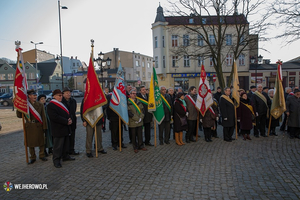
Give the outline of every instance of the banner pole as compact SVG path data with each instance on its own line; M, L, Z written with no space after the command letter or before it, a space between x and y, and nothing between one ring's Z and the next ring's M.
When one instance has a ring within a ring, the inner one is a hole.
M199 127L199 119L200 121L199 117L200 119L199 113L198 111L197 118L197 122L196 135L196 141L198 141L198 137Z
M238 139L238 135L237 122L237 115L236 106L234 106L235 110L235 122L236 136L236 141Z
M270 113L269 119L270 117L268 128L268 135L267 136L269 137L270 130L271 124L272 115Z
M97 125L95 125L95 149L97 159L98 157L98 149L97 146L98 148L97 139L97 127L96 129ZM101 129L100 130L101 132Z
M22 113L22 119L23 125L24 139L25 151L26 159L26 163L30 162L29 161L28 159L28 155L27 140L27 134L25 128L25 124L24 113Z
M119 147L120 153L122 151L122 147L121 134L121 128L122 130L121 124L121 120L119 116Z
M154 144L156 148L156 120L152 120L154 121Z

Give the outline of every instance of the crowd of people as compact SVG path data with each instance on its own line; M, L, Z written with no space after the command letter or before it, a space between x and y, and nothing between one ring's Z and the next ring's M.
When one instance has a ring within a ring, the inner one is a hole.
M291 139L297 138L300 139L300 92L297 87L293 88L287 87L285 89L286 111L283 117L276 119L270 115L270 110L275 90L259 85L257 86L251 86L248 94L242 89L240 89L240 103L237 109L231 96L231 88L227 87L223 91L218 87L216 93L212 95L214 102L209 107L203 117L194 105L197 100L197 89L194 85L190 87L187 94L179 87L176 93L173 88L167 88L164 86L160 86L160 92L163 100L164 118L162 122L158 125L159 141L160 145L170 145L171 130L173 130L173 136L177 145L181 146L187 143L195 142L198 137L198 129L203 130L204 134L204 140L207 142L212 142L212 137L218 138L217 131L218 125L222 125L223 129L223 139L227 142L231 142L236 139L233 136L236 125L239 136L242 135L244 140L251 140L250 134L252 129L255 137L267 137L267 131L270 120L271 122L270 135L277 136L276 127L280 125L280 121L282 121L280 130L285 131L286 127ZM61 161L72 161L76 159L70 156L79 154L75 149L75 135L77 124L77 119L76 115L77 103L75 99L71 97L71 92L69 88L64 88L63 91L57 89L52 92L53 99L46 105L46 95L39 95L33 90L27 91L30 111L30 120L26 119L25 127L26 135L26 144L29 148L30 158L29 164L33 164L36 160L35 147L39 147L39 158L43 161L47 161L47 156L52 153L52 158L54 166L58 168L62 167ZM102 132L106 130L106 119L109 120L109 128L111 132L111 142L113 150L120 148L120 143L122 148L127 148L123 141L123 130L129 130L129 139L135 153L141 151L147 151L146 146L154 146L151 142L151 127L153 127L153 114L148 111L149 90L144 86L140 86L139 91L130 85L126 85L126 91L129 121L128 126L122 122L119 127L119 115L109 107L111 96L107 87L105 93L107 100L107 104L103 106L104 114L93 129L84 119L82 110L83 108L84 100L82 100L80 112L81 114L82 124L86 129L86 156L92 159L93 140L96 127L97 141L97 152L103 154L107 154L102 145ZM17 116L21 118L23 114L17 110ZM121 131L121 137L119 137L119 131Z

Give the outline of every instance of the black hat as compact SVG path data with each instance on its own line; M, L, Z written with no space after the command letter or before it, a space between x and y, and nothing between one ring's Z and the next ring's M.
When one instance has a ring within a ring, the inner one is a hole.
M30 89L32 90L28 90L27 93L29 95L37 95L37 94L34 89Z
M40 94L42 95L39 95L37 99L39 101L43 96L46 100L46 95L44 94Z
M59 89L57 89L53 91L52 96L55 96L57 94L62 94L61 90Z
M217 87L217 89L221 89L221 87Z
M256 88L257 87L253 85L249 88L252 89Z
M263 87L263 90L268 89L270 88L268 87Z
M294 92L295 95L298 91L299 93L300 91L299 89L295 89Z
M177 97L178 99L185 94L181 92L180 92L176 95L176 99Z
M65 87L62 92L65 93L63 92L70 91L71 92L70 88L66 87Z

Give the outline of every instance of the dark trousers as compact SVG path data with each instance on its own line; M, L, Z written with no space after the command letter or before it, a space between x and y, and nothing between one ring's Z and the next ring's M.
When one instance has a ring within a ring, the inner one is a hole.
M260 115L256 117L256 130L254 130L254 135L258 135L259 134L258 131L259 130L261 136L265 135L266 129L265 131L266 123L266 114L262 114L264 115Z
M232 127L223 127L223 134L224 140L228 141L229 139L230 141L233 135L234 130L234 126Z
M196 133L199 131L195 129L197 129L197 120L187 120L188 126L188 131L186 133L186 140L193 140L193 136L196 136Z
M299 138L300 134L300 128L298 127L289 127L290 135L292 138L295 137Z
M203 126L204 137L205 135L205 140L208 139L210 139L212 135L212 131L210 127L208 128L204 128Z
M133 147L134 151L136 149L140 149L144 147L143 144L142 130L142 126L138 126L140 127L135 127L133 128L129 127L129 131L131 132L132 136L131 140L132 142Z
M70 153L74 152L75 148L74 150L75 144L75 130L71 130L71 135L69 137L69 153Z
M119 122L117 121L110 121L109 123L109 127L111 131L111 139L112 147L116 147L119 146L119 129L121 128L121 137L122 147L123 145L123 124L121 121L121 126L120 128L119 126Z
M30 157L31 160L36 159L35 148L36 147L29 147ZM45 157L45 152L44 154L45 149L45 145L41 145L43 146L39 146L39 158L41 158Z
M150 126L150 122L148 123L144 123L144 132L145 140L145 144L149 144L151 139L150 130L151 132Z
M159 126L159 138L160 142L169 142L170 134L170 121L163 121Z
M240 133L243 135L248 134L249 135L250 134L250 130L240 130Z
M62 158L65 159L69 158L68 152L69 148L69 136L64 136L66 137L53 137L53 163L56 164L60 163L60 159Z

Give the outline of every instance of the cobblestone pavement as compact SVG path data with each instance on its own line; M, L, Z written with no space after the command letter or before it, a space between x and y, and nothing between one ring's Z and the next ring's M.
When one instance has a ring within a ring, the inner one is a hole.
M280 133L278 137L272 136L265 138L256 138L252 137L252 141L244 141L240 138L230 143L224 142L222 138L214 139L210 144L204 141L201 131L199 141L178 147L172 139L170 145L159 145L155 147L147 147L149 151L140 151L136 154L129 143L128 132L124 132L124 138L127 148L122 151L113 151L111 147L109 130L103 133L103 144L108 153L107 155L99 154L98 158L87 158L85 154L85 130L79 118L76 139L76 150L80 150L80 155L76 156L76 160L62 163L63 167L59 169L55 168L51 160L52 156L48 157L49 161L45 162L38 160L32 165L26 165L23 141L23 132L19 131L0 135L0 156L1 164L0 183L3 184L7 181L17 184L47 184L48 190L18 190L14 189L8 192L0 188L0 199L300 199L300 157L299 153L300 147L300 139L292 140ZM218 126L218 135L221 136L222 127ZM153 142L153 129L152 132L152 144Z

